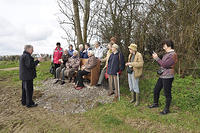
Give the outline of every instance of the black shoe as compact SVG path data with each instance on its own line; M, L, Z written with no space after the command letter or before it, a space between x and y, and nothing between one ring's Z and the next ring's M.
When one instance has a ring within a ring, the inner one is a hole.
M160 113L161 115L165 115L169 113L170 113L170 111L165 109L161 112Z
M38 106L38 104L34 104L32 105L28 105L25 107L29 108L36 107Z
M65 81L61 81L61 85L65 84Z
M147 107L151 108L155 108L159 107L159 105L155 103Z
M113 92L110 92L109 94L108 92L108 96L110 96L116 93Z
M24 103L20 103L23 105L21 106L26 106L26 104Z
M98 87L102 85L101 84L97 84L94 86Z
M56 84L61 80L57 80L53 83Z

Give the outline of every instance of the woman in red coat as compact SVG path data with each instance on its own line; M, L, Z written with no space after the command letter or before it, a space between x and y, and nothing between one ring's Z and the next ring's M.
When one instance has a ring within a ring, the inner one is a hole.
M53 53L53 62L55 67L53 68L55 69L54 72L55 72L58 67L60 67L61 63L60 59L62 58L63 52L64 54L62 47L61 49L61 45L60 42L57 42L56 45L56 47ZM54 73L54 77L55 79L56 77L56 73Z

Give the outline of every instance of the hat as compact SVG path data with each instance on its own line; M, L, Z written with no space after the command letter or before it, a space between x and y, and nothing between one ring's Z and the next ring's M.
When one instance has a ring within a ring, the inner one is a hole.
M130 46L128 48L134 51L137 51L137 45L132 43L131 45L130 43Z
M114 44L111 46L117 49L120 47L116 44Z

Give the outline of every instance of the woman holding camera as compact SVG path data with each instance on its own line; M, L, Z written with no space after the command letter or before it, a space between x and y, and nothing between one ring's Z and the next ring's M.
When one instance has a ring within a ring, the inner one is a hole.
M164 40L162 43L163 49L165 50L166 54L164 55L162 59L161 60L155 52L152 55L153 58L157 61L160 66L160 71L159 69L158 73L160 76L155 86L154 91L154 103L148 108L155 108L159 106L158 103L161 89L164 88L164 92L166 99L166 104L164 109L160 114L164 115L169 113L169 110L172 98L171 93L172 83L174 79L175 70L174 69L177 62L177 55L175 51L174 50L174 44L172 40Z

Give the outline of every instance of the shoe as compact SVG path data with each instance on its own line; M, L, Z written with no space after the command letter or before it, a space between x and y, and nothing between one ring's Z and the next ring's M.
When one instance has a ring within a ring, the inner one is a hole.
M113 92L110 92L109 94L108 92L108 96L110 96L116 93Z
M57 80L53 83L56 84L61 80Z
M84 87L75 87L76 90L80 90Z
M61 83L61 85L65 84L65 81L61 81L60 85Z
M33 104L32 105L28 105L25 107L29 108L36 107L39 105L37 104Z
M23 103L20 105L25 106L27 105Z
M94 86L98 87L102 85L101 84L97 84Z
M155 103L147 107L151 108L155 108L159 107L159 105Z
M166 109L165 109L161 112L160 113L161 115L165 115L169 113L170 113L170 111Z

